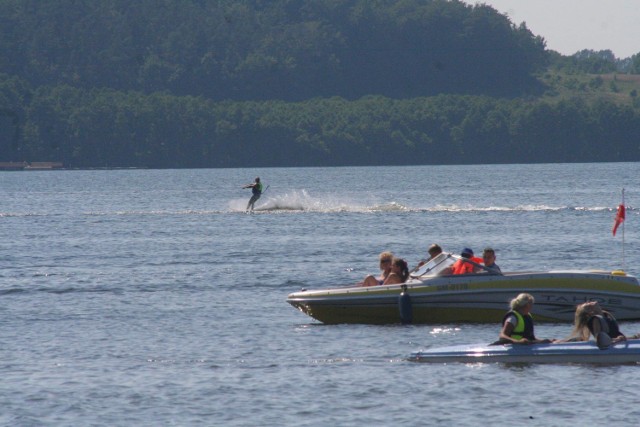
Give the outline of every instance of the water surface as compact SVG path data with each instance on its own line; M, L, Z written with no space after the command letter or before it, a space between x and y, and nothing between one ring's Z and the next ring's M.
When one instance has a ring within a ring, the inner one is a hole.
M286 294L297 290L355 282L376 269L378 252L389 250L415 264L433 241L454 252L468 246L479 252L486 246L495 247L502 270L579 268L620 269L639 274L638 219L639 163L593 164L193 170L145 170L8 172L0 174L0 355L0 422L4 425L310 425L477 425L482 420L493 425L637 425L640 373L638 366L529 365L433 365L409 363L404 359L417 348L494 341L500 325L447 324L410 326L322 325L287 305ZM240 188L258 175L269 188L250 215L243 213L251 192ZM625 226L614 239L611 228L624 186L628 208ZM561 338L570 332L568 323L537 326L538 336ZM640 323L623 323L624 333L640 332Z

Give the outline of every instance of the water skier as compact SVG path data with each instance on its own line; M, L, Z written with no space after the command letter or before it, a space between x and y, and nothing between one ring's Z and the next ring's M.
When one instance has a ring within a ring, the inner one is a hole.
M249 201L246 210L249 211L254 209L254 205L257 200L261 197L263 186L261 182L259 177L256 177L254 183L248 184L242 187L245 188L252 188L252 196Z

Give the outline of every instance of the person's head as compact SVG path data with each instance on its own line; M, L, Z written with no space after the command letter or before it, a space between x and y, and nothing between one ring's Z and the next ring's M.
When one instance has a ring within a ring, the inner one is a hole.
M468 258L469 259L473 257L474 255L474 253L472 249L468 248L464 248L461 252L461 256L464 258Z
M485 266L491 266L495 263L496 257L495 252L491 247L490 249L489 247L484 249L483 254L483 261Z
M256 177L255 180L255 182L260 182L260 178L258 177Z
M534 297L527 293L521 293L515 298L511 300L510 305L511 309L519 312L524 314L528 314L532 307L534 303Z
M403 280L403 281L407 279L409 275L408 263L403 259L401 258L394 257L392 263L392 271L400 276Z
M576 308L574 320L574 335L581 337L583 340L587 340L589 336L588 324L590 319L595 315L602 315L603 311L598 302L594 301L579 304Z
M576 310L575 315L576 324L580 323L586 325L589 319L590 318L595 315L602 315L603 311L601 307L597 301L591 301L589 302L583 303L577 306Z
M385 271L389 271L391 269L392 263L394 257L392 253L390 252L382 252L379 256L380 269Z
M442 253L442 249L439 245L434 243L428 248L428 252L430 256L430 258L433 258Z

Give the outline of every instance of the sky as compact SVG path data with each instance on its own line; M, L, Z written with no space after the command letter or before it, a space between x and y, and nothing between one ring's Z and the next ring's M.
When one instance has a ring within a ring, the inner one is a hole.
M640 0L462 0L469 4L483 3L491 6L499 12L507 15L514 24L518 25L523 22L532 33L545 39L547 49L554 50L564 55L571 55L583 49L598 51L610 49L619 60L640 53Z

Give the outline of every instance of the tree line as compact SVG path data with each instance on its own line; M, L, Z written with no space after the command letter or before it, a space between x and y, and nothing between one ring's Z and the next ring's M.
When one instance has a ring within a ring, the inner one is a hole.
M554 102L532 99L501 99L480 95L441 95L400 100L377 95L351 100L339 97L319 98L297 102L272 101L213 101L202 97L176 96L165 93L122 92L111 89L80 89L69 86L43 87L30 91L15 78L0 83L0 94L26 103L17 108L19 118L5 114L1 120L19 125L3 135L10 143L4 147L6 160L38 159L45 161L63 161L66 167L147 167L152 168L193 167L292 166L514 163L551 162L640 161L640 111L632 106L601 100L590 102L577 98Z
M467 93L509 96L536 91L537 85L531 74L545 65L544 39L535 36L523 25L517 26L487 5L470 6L458 0L180 0L0 0L0 19L3 35L0 39L0 72L21 77L34 86L66 84L82 88L106 87L123 91L133 90L148 93L163 91L182 96L202 96L212 99L259 100L276 99L296 101L317 97L343 96L349 100L372 94L401 98L448 93Z
M608 52L582 51L568 58L545 50L544 39L485 5L469 6L457 0L224 0L213 2L194 0L103 0L0 0L0 21L2 28L0 67L0 161L63 161L66 167L207 167L494 163L638 160L638 98L630 105L580 97L551 101L539 96L546 89L536 75L550 66L568 73L605 73L625 66L628 73L640 68L638 55L621 62Z
M631 74L640 74L640 52L628 58L616 58L614 54L610 49L598 51L584 49L569 56L564 56L554 52L549 52L549 62L551 68L572 74L577 73L600 74L614 73Z

